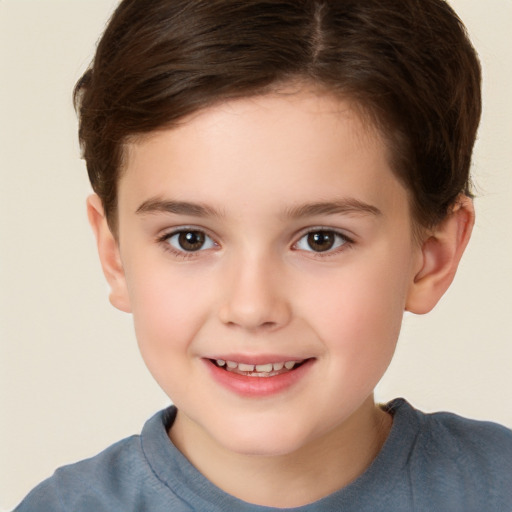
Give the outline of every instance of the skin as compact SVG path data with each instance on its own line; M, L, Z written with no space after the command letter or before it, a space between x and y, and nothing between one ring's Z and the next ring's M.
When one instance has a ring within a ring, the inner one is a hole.
M408 193L389 168L387 150L377 131L365 124L348 101L303 89L292 94L272 94L233 101L197 113L176 128L160 131L128 146L125 169L118 185L118 235L111 235L98 197L92 196L88 203L89 217L97 238L103 269L111 287L111 302L120 309L132 313L141 353L154 378L178 407L177 419L168 434L175 444L205 476L225 491L248 502L277 507L299 506L316 500L348 484L365 471L385 441L393 420L373 403L373 390L391 361L405 310L423 314L433 307L450 284L471 231L473 212L471 202L464 198L442 224L418 241L413 235ZM207 360L220 358L248 361L310 360L307 368L291 386L265 396L242 396L213 379ZM197 251L184 251L175 232L181 230L206 233L205 244ZM319 253L308 242L308 232L329 232L335 241L333 248Z

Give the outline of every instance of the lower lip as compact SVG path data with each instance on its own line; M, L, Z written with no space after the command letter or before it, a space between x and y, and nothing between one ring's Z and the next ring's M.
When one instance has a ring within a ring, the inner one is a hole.
M215 381L232 392L245 397L252 397L256 398L272 396L283 392L291 387L303 379L311 367L314 361L313 359L309 359L297 368L279 375L267 377L253 377L237 374L218 367L209 360L205 361Z

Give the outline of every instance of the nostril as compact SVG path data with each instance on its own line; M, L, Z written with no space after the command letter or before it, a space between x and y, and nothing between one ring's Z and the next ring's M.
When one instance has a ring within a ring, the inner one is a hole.
M229 321L224 323L229 327L241 327L249 331L267 330L268 331L277 328L279 324L277 322L269 321L265 321L260 323L256 321L252 322L246 320L244 321Z

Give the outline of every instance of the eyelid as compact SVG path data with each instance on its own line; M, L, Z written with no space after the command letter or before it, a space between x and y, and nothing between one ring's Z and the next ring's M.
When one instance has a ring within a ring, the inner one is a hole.
M210 238L215 239L215 236L207 228L191 224L184 224L162 229L158 235L157 233L157 240L164 240L175 234L188 231L194 231L203 233Z

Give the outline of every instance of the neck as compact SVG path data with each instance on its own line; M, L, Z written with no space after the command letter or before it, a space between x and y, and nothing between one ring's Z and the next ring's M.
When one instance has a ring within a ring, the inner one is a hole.
M263 506L286 508L301 506L318 500L351 483L367 469L379 452L391 428L392 419L389 415L374 405L372 396L340 426L292 453L276 456L255 456L233 453L214 443L196 425L179 413L169 435L174 443L191 463L207 478L220 489L244 501Z

